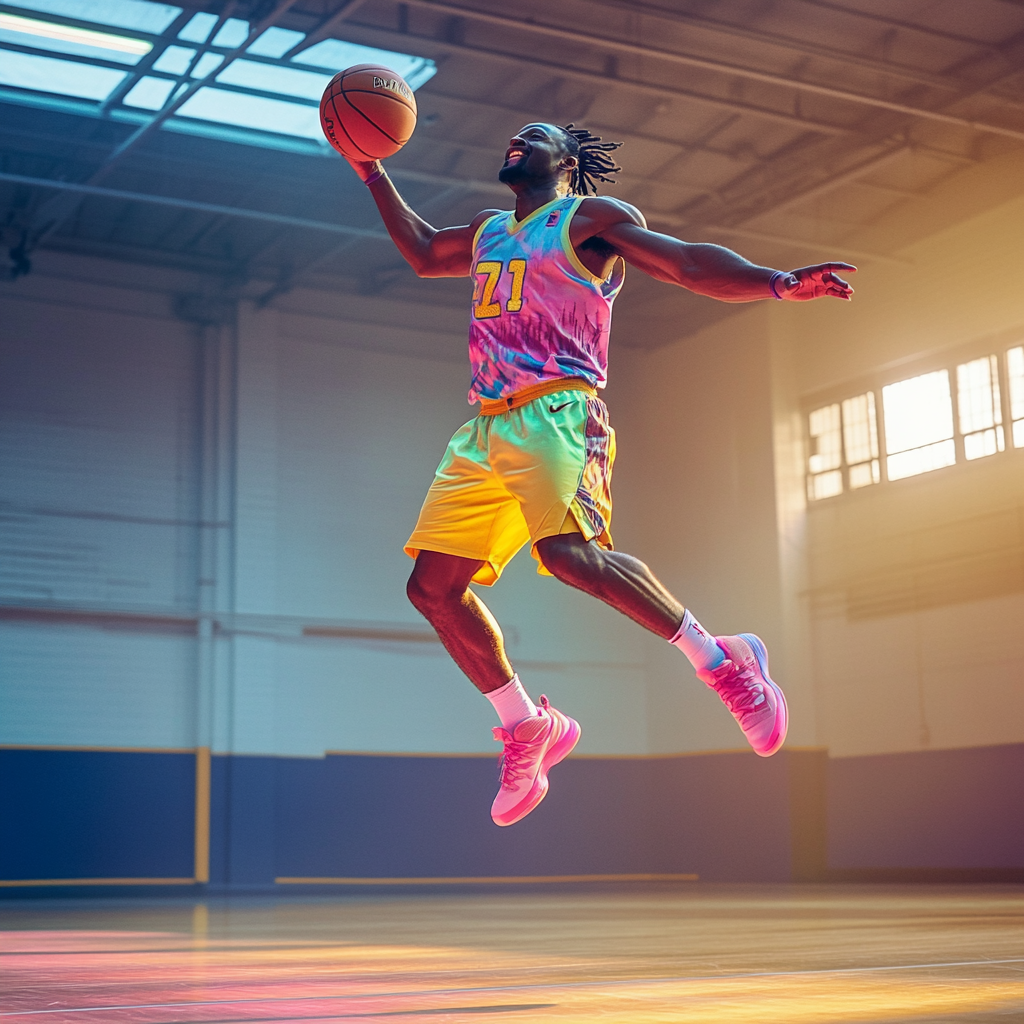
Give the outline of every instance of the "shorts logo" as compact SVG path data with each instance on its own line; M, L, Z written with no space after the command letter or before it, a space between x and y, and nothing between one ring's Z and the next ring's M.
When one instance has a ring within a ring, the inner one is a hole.
M556 413L567 407L568 405L572 404L572 400L571 400L556 406L552 405L549 405L549 413Z
M549 228L557 225L559 220L561 211L559 210L555 210L550 213L547 219L545 226Z

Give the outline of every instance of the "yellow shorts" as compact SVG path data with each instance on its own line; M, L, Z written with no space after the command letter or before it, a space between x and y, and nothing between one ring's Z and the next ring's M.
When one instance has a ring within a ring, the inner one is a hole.
M545 394L509 411L479 415L456 431L439 466L405 550L414 559L422 549L485 561L472 581L489 586L495 583L510 560L528 540L539 563L535 544L545 537L575 531L611 550L611 474L615 453L615 438L605 405L590 388L583 390L563 390ZM549 575L541 563L537 571Z

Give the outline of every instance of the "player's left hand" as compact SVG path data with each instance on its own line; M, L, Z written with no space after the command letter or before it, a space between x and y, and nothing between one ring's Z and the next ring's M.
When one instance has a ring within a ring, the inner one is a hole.
M834 262L800 268L777 278L775 282L775 290L782 299L793 301L804 301L827 296L850 300L854 290L846 281L836 275L836 271L856 272L857 267L841 262Z

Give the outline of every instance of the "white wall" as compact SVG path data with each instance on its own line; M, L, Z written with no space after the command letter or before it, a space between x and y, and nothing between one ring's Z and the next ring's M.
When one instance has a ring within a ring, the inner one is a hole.
M780 519L795 568L789 599L801 608L818 712L818 737L837 756L1024 742L1024 451L1014 451L807 505L801 492L804 449L801 426L808 406L838 400L940 366L1004 350L1024 340L1024 198L1018 198L928 237L894 254L903 263L868 265L858 274L854 303L771 308L769 325L775 370L775 399Z
M410 630L428 638L430 630L404 597L411 562L401 550L449 436L469 415L464 311L363 296L295 293L270 310L242 302L233 323L201 327L175 319L176 296L208 291L199 279L50 254L27 279L3 285L4 318L4 530L33 572L6 576L0 632L0 743L174 747L208 744L221 751L319 756L326 750L493 753L493 712L435 642L402 639ZM642 635L631 622L536 572L525 550L495 589L480 588L503 623L511 655L533 694L545 693L584 722L583 753L643 753L649 748ZM63 613L61 620L23 621L26 605ZM344 635L303 636L309 625ZM179 624L153 624L152 616L179 616Z

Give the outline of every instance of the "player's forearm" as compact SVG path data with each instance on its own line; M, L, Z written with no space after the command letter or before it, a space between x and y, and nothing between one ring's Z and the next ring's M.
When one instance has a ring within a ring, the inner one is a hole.
M417 214L403 199L387 175L383 174L368 185L388 233L403 256L418 275L430 276L431 264L431 241L438 231Z
M772 297L770 282L776 270L754 264L733 251L721 246L705 243L689 243L672 275L672 282L694 292L727 302L745 302Z

